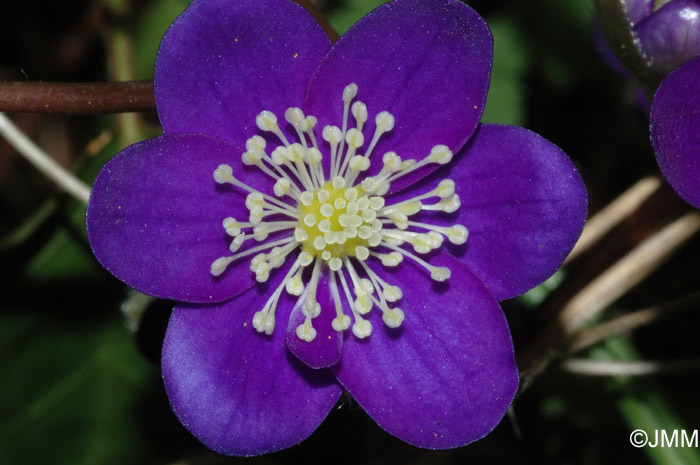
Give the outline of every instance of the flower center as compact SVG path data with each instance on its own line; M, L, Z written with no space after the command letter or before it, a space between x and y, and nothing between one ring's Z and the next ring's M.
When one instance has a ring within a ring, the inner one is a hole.
M279 127L274 113L263 111L256 117L259 130L273 134L282 142L268 155L265 150L267 143L261 136L254 136L248 140L242 158L243 164L256 166L272 179L275 197L262 193L238 180L229 165L221 165L213 172L216 183L228 183L249 192L245 202L249 212L248 223L230 217L223 220L223 228L233 238L229 249L234 255L217 258L211 265L211 274L217 276L224 272L230 263L251 255L250 268L259 282L266 282L272 270L283 265L289 256L298 252L289 271L261 309L253 317L253 326L260 332L271 334L275 326L275 310L283 290L303 300L302 311L306 320L295 329L299 339L311 342L317 335L312 321L322 312L315 295L321 273L329 274L336 315L332 322L333 329L340 332L349 328L352 320L352 333L362 339L372 334L372 324L363 317L375 307L381 311L384 323L391 328L399 327L404 319L404 311L393 305L403 297L399 283L391 284L383 280L373 269L377 266L394 267L409 258L426 269L433 280L444 281L450 277L449 268L433 266L406 249L411 245L414 253L425 254L441 247L445 238L455 244L464 244L468 231L463 225L441 226L409 220L422 211L455 212L461 205L452 180L444 179L429 192L388 205L384 197L395 180L428 164L447 164L453 154L445 145L437 145L421 160L404 160L392 151L382 156L383 168L374 176L358 179L370 166L370 156L381 136L394 128L394 117L384 110L375 117L376 130L364 154L357 153L364 144L363 128L368 118L366 106L358 100L351 104L357 93L357 85L349 84L343 92L343 127L324 126L322 135L330 150L330 167L326 170L321 163L323 157L315 136L316 117L304 115L300 108L288 108L284 117L296 132L299 142L291 143ZM342 292L352 315L345 315L341 301ZM244 244L252 239L263 244L245 248ZM355 128L347 128L350 112L355 120Z
M369 255L369 247L375 247L381 243L382 222L377 218L377 212L384 206L384 198L377 196L367 197L360 186L347 188L344 178L338 176L319 189L302 193L298 207L300 220L299 226L295 231L295 238L302 243L302 251L316 257L320 257L334 271L340 271L344 257L354 257L365 261Z

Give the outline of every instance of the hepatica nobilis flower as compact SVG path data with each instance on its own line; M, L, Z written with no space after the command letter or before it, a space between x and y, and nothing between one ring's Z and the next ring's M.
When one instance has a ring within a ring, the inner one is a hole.
M688 59L700 53L700 0L623 0L635 41L648 67L660 76L664 76Z
M688 61L667 76L656 91L652 104L650 119L650 132L652 143L660 169L670 184L682 198L694 206L700 208L700 55Z
M171 316L162 353L163 379L175 414L193 434L214 451L236 455L260 454L288 447L306 438L319 426L345 388L382 428L405 441L424 448L452 448L482 438L500 422L514 396L519 380L508 326L497 301L516 296L547 278L559 267L581 231L586 211L585 187L571 162L559 148L533 133L518 127L479 125L490 78L493 39L486 24L472 9L455 0L399 0L382 6L361 20L334 45L304 9L286 0L195 0L165 34L156 62L155 97L164 135L129 147L107 163L95 183L87 214L88 235L97 258L111 273L142 292L179 301Z

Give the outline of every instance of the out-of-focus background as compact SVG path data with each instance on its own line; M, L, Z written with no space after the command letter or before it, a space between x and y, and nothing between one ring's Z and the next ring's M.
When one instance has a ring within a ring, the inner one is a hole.
M692 432L700 427L700 369L691 365L674 373L642 377L582 376L553 363L517 398L511 413L490 436L470 446L448 451L425 451L405 444L382 431L351 398L345 397L311 438L289 450L254 459L224 458L208 451L181 426L169 408L159 371L160 347L172 303L149 299L128 289L99 266L91 254L84 232L84 206L61 192L0 139L0 464L51 464L289 463L542 464L700 463L698 448L637 449L630 445L629 434L636 429ZM474 0L467 2L486 19L495 37L494 67L484 122L527 126L562 147L576 163L588 187L592 215L641 178L658 173L649 142L646 106L632 83L614 72L600 57L592 28L592 0ZM128 79L151 79L158 43L169 23L190 3L186 0L70 0L62 2L6 1L0 14L0 80L89 82ZM664 187L643 208L547 284L522 298L503 303L519 355L535 340L563 302L660 227L689 208ZM9 115L16 124L58 161L90 184L105 161L125 146L160 133L155 113L85 116L16 113ZM576 354L576 358L628 360L688 360L699 357L700 312L690 310L602 342ZM600 320L669 301L700 291L700 239L695 238L600 315ZM339 33L383 1L375 0L317 0L320 9Z

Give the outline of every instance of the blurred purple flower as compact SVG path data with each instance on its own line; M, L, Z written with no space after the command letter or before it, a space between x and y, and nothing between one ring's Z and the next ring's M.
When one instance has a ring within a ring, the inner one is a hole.
M492 58L492 37L482 17L456 0L398 0L382 6L361 20L333 46L305 10L286 0L195 0L167 31L157 58L155 84L157 105L164 136L130 146L106 164L95 183L87 214L87 229L92 248L103 266L124 282L150 295L179 300L171 316L162 353L163 378L175 414L194 435L216 452L249 456L292 446L317 429L345 388L382 428L412 445L437 449L461 446L485 436L500 422L514 396L519 380L508 326L497 301L516 296L543 281L559 267L581 232L587 206L586 190L572 163L559 148L524 128L478 124L486 101Z
M645 71L636 77L644 80L644 74L650 72L653 78L646 83L648 93L656 89L651 107L650 122L650 134L657 161L664 176L681 197L696 207L700 207L700 145L698 141L700 126L697 107L700 102L700 70L696 56L700 55L700 0L675 0L656 2L652 0L625 0L623 3L634 40L644 61ZM601 51L605 59L619 72L621 66L610 50L602 46ZM644 97L637 99L643 109L649 110L648 98Z
M650 118L650 131L652 143L659 166L664 176L681 197L694 206L700 208L700 56L688 61L667 76L657 90L652 103Z
M628 14L643 54L649 67L653 69L658 75L664 76L684 62L700 53L700 0L673 0L666 2L660 7L654 10L654 0L628 0Z
M658 2L651 0L623 0L620 5L628 22L622 27L629 28L621 37L630 36L631 43L642 61L643 69L635 69L634 63L625 63L633 71L640 74L636 77L642 81L652 79L654 88L664 76L684 62L700 53L700 0L674 0ZM597 22L594 26L595 38L605 61L616 71L626 77L630 76L624 65L620 62L611 49L604 41ZM632 59L626 45L612 44L612 48L626 60ZM616 24L608 24L609 18L604 15L599 19L607 29L620 26ZM616 38L620 37L619 30L617 35L612 35ZM660 3L658 7L654 3Z

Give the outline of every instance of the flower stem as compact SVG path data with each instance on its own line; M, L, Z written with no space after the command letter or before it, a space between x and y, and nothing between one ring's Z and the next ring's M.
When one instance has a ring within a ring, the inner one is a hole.
M0 111L7 112L56 113L61 114L91 114L114 113L155 110L155 101L153 93L153 81L142 81L79 83L41 82L0 82Z
M90 193L90 187L85 184L56 162L52 158L36 145L23 133L14 125L6 115L0 112L0 135L4 136L13 147L22 155L26 158L38 169L55 182L63 189L78 200L86 204L88 201Z

